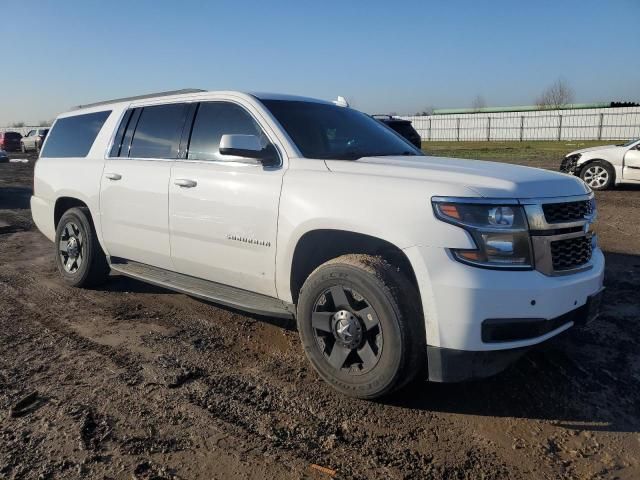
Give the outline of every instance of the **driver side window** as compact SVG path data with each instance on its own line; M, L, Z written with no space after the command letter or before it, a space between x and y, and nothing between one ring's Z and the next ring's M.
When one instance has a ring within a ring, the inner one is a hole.
M269 142L260 127L249 113L236 104L224 102L204 102L199 105L194 122L190 140L187 159L200 160L223 161L228 160L229 156L221 155L219 151L219 146L222 135L239 134L258 136L264 149Z

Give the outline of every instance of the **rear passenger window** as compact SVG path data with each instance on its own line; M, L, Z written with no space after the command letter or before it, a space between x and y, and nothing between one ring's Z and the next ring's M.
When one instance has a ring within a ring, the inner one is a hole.
M67 117L58 119L50 133L44 146L41 157L57 158L64 157L86 157L90 150L98 134L104 123L111 113L111 110Z
M134 132L129 152L129 157L138 158L148 158L173 159L178 157L179 145L186 114L186 104L169 104L156 106L144 107L141 114Z
M187 159L220 161L229 160L228 156L220 155L219 150L220 138L225 134L247 134L260 136L263 147L269 143L261 129L249 113L242 108L232 103L214 102L200 104L197 112L190 139Z

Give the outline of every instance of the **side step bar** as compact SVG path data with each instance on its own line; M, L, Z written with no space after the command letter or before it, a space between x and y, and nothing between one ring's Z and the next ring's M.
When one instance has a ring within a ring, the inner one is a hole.
M295 306L275 298L206 280L201 279L136 262L120 258L110 257L109 261L111 268L115 271L129 277L195 297L261 315L285 318L294 318Z

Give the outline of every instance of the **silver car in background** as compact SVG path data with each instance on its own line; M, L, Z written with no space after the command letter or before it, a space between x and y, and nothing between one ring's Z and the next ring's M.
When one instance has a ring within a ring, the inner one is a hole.
M565 156L561 164L560 171L578 176L594 190L605 190L619 184L640 184L640 138L629 141L625 144L593 147L574 151Z
M21 146L21 151L24 153L34 150L37 152L39 152L49 131L49 127L45 128L40 128L31 130L24 136L22 138L20 142Z

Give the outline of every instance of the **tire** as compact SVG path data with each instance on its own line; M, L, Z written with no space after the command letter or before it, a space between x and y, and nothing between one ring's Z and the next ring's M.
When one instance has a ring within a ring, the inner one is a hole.
M388 394L406 385L425 367L426 341L424 322L418 293L406 277L384 259L367 255L345 255L324 263L307 278L300 292L297 310L298 328L304 350L313 367L326 382L345 395L365 399L374 399Z
M580 172L580 178L593 190L606 190L612 187L615 181L615 171L611 165L607 162L598 160L589 163L582 168Z
M55 256L57 268L64 282L71 286L78 287L90 287L99 285L105 282L110 269L103 251L98 241L88 208L84 207L76 207L68 210L64 213L59 222L56 231Z

